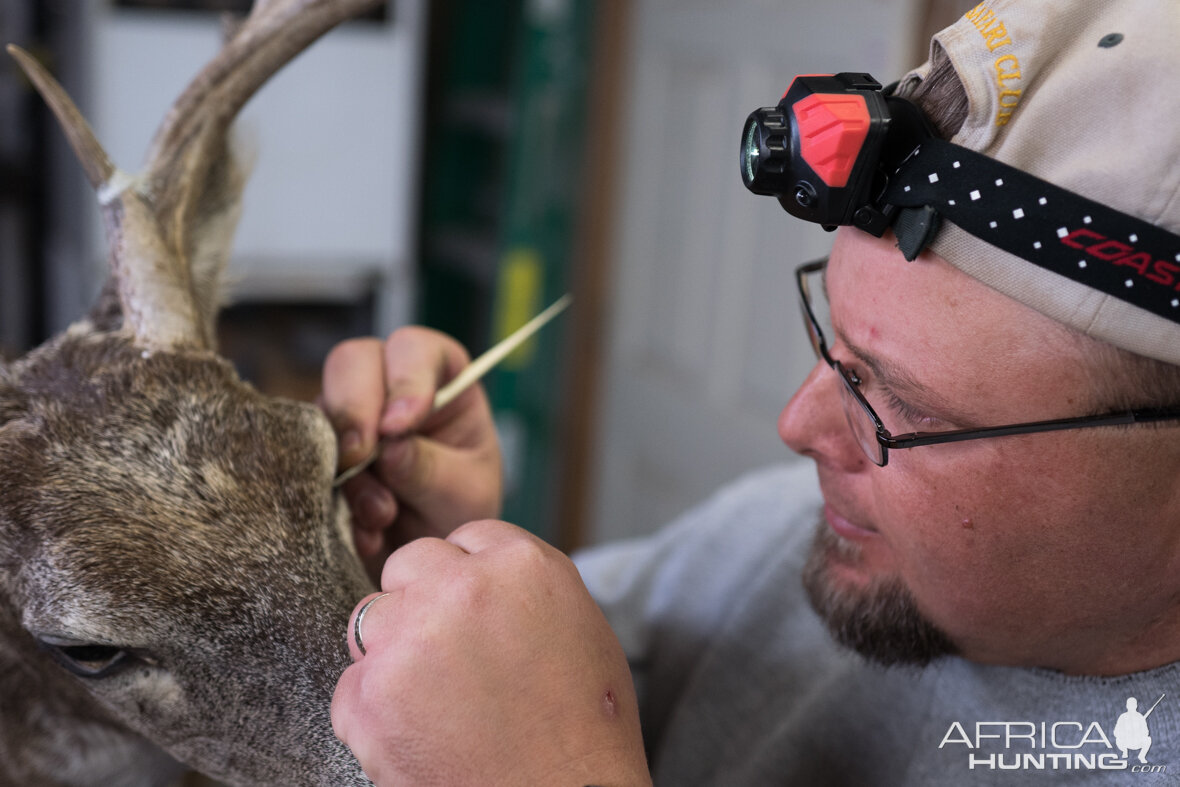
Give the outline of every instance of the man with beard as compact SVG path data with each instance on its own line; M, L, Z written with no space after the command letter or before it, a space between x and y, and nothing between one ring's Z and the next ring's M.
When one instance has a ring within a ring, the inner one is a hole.
M1180 15L1149 0L1091 2L987 0L934 39L929 62L901 80L894 93L916 104L945 143L927 140L889 168L888 202L906 208L875 227L870 214L841 222L829 259L799 266L798 295L818 363L778 420L783 442L815 465L769 469L738 481L652 538L598 548L576 558L593 603L564 558L504 523L456 524L497 510L495 440L483 395L472 391L454 412L423 421L431 392L466 362L452 341L419 329L342 347L328 360L324 403L341 433L345 464L377 438L419 427L419 437L391 442L375 472L349 488L362 550L381 557L402 538L433 534L398 550L384 563L381 595L350 628L356 662L340 681L333 709L337 730L377 780L542 784L643 784L683 784L926 785L1014 783L1123 784L1180 770L1180 708L1164 700L1154 712L1151 770L1120 755L1109 710L1132 696L1160 696L1180 678L1180 196L1180 98L1159 79L1179 63Z

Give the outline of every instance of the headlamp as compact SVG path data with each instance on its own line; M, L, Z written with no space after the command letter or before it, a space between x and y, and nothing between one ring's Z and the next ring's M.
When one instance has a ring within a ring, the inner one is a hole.
M880 84L868 75L843 73L831 76L797 76L778 105L754 110L745 123L741 153L743 182L754 193L776 197L790 214L831 228L852 223L880 235L885 227L873 197L881 188L881 147L893 124Z
M863 73L797 76L776 106L757 109L747 119L741 135L740 170L744 185L756 194L774 196L790 215L831 228L852 225L879 237L891 228L906 259L914 260L934 237L943 218L988 243L1032 263L1174 321L1180 322L1180 236L1074 193L990 157L939 138L917 106Z

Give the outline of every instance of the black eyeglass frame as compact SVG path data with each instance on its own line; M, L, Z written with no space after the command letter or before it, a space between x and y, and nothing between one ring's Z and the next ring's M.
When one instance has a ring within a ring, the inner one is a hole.
M870 454L868 448L858 440L869 459L879 466L887 465L889 450L988 438L1072 429L1154 422L1180 419L1180 408L1156 408L1136 409L1095 415L1029 422L999 426L931 432L917 432L894 435L890 433L860 390L860 379L830 354L824 334L811 305L806 276L822 271L829 261L826 257L797 267L795 272L801 307L809 337L816 354L836 372L847 390L873 424L879 451L877 457ZM856 434L850 420L854 414L846 412L850 429Z

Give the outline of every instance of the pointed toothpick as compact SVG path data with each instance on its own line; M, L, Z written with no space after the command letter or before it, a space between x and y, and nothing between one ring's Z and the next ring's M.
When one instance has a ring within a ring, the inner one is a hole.
M527 323L473 361L452 380L436 392L432 404L431 413L439 411L480 379L555 317L567 308L572 301L572 297L567 293ZM361 462L341 472L333 482L333 488L338 487L368 468L379 457L381 442L379 438L376 446Z

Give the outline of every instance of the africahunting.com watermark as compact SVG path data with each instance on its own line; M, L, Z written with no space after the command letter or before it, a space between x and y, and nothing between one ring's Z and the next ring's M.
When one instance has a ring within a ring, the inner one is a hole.
M1080 770L1128 771L1132 773L1166 773L1168 764L1151 762L1149 755L1153 742L1148 719L1166 695L1161 695L1146 712L1141 712L1136 697L1126 699L1125 709L1109 728L1098 721L982 721L966 724L956 721L950 724L938 747L947 750L962 749L969 770Z

